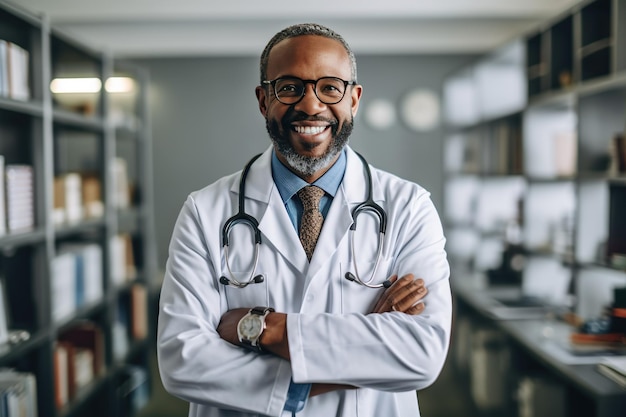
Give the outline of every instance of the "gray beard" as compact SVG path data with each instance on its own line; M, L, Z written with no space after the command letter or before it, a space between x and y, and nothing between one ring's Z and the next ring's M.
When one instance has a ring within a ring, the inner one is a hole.
M289 132L289 127L283 126L283 131L281 131L278 122L266 119L266 128L271 139L276 149L284 158L291 169L299 175L305 177L311 176L315 173L327 168L348 143L353 129L353 120L345 123L338 132L336 124L331 125L333 139L331 144L324 154L318 157L313 157L303 156L297 153L288 139L287 134L283 134L282 132Z

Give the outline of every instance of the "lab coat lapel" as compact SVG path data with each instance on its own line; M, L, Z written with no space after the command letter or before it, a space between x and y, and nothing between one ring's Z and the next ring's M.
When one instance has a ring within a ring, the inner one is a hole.
M259 228L262 233L262 245L271 245L290 263L299 270L305 271L308 261L297 234L290 221L280 195L274 183L271 172L271 146L252 166L246 181L246 212L259 220ZM238 185L232 189L238 194Z

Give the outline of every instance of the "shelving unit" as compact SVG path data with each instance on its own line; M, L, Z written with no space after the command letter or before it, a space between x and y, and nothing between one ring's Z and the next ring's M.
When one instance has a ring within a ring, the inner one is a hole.
M520 274L514 283L524 295L538 296L561 308L570 309L584 320L598 318L608 304L614 287L626 287L626 268L622 265L626 248L626 172L616 167L615 137L626 134L626 0L588 0L556 16L537 29L521 35L518 39L449 76L444 85L444 104L447 126L444 144L445 188L444 217L453 282L478 278L487 288L512 283L495 281L492 272L502 265L506 249L518 248ZM540 374L555 378L565 389L565 398L577 407L568 407L567 416L611 416L603 401L626 402L626 396L603 399L601 393L584 391L567 376L554 370L560 366L547 366L511 336L513 354ZM489 76L487 85L481 75L487 68L504 76ZM493 328L480 319L478 327ZM620 392L607 386L610 393Z
M56 417L84 416L132 416L146 395L148 364L153 351L154 301L156 290L156 259L152 194L151 135L147 104L148 75L142 70L92 48L50 26L45 16L34 15L9 2L0 0L0 39L17 45L28 52L28 95L25 99L0 94L0 150L5 166L26 165L32 170L34 226L0 235L0 276L5 288L4 306L11 330L26 330L30 336L28 340L0 344L0 365L36 376L38 415ZM101 361L103 366L66 398L59 400L59 378L68 367L57 368L61 357L71 362L76 349L76 358L91 363ZM52 93L51 80L69 78L93 78L102 86L88 93ZM96 328L96 347L82 348L77 342L59 350L60 342L84 326ZM133 90L119 93L106 86L107 80L123 76ZM77 184L79 193L72 194L69 187Z

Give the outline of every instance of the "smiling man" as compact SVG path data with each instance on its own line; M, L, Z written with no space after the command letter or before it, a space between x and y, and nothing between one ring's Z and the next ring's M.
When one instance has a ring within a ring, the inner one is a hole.
M190 402L190 416L419 416L416 391L433 383L444 365L450 336L451 302L448 267L441 224L428 192L419 186L373 167L347 145L364 88L357 83L356 59L342 36L316 23L290 26L272 37L261 56L261 81L255 92L272 144L263 154L252 159L244 169L191 194L183 206L173 232L160 301L158 332L158 356L162 381L168 391Z
M267 130L273 142L279 160L307 182L312 183L324 174L335 161L347 143L353 127L353 119L357 112L362 89L356 82L355 67L352 63L353 56L338 40L311 35L304 35L283 40L277 43L270 43L263 54L267 57L267 68L262 69L262 86L256 88L260 111L266 119ZM311 76L315 78L308 79L301 76Z

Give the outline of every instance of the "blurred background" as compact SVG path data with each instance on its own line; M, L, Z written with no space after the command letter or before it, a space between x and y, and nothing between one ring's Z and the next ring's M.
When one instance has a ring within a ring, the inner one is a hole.
M608 362L625 356L626 312L626 140L626 0L455 0L414 2L399 0L364 4L355 0L301 4L279 0L267 2L159 1L0 0L0 82L0 133L0 153L5 175L5 226L0 226L0 276L8 299L0 323L0 339L7 347L0 364L37 378L39 416L107 415L184 416L187 404L164 393L154 363L154 328L158 295L172 229L187 194L243 167L249 158L270 145L253 91L259 83L259 55L272 34L293 23L318 22L342 34L355 51L363 96L350 144L376 166L415 182L428 189L445 225L455 307L454 330L449 359L440 380L419 395L423 416L619 416L626 407L626 390L617 365ZM90 370L79 382L69 369L83 369L81 359ZM14 188L31 190L24 201ZM73 302L58 301L71 291Z

